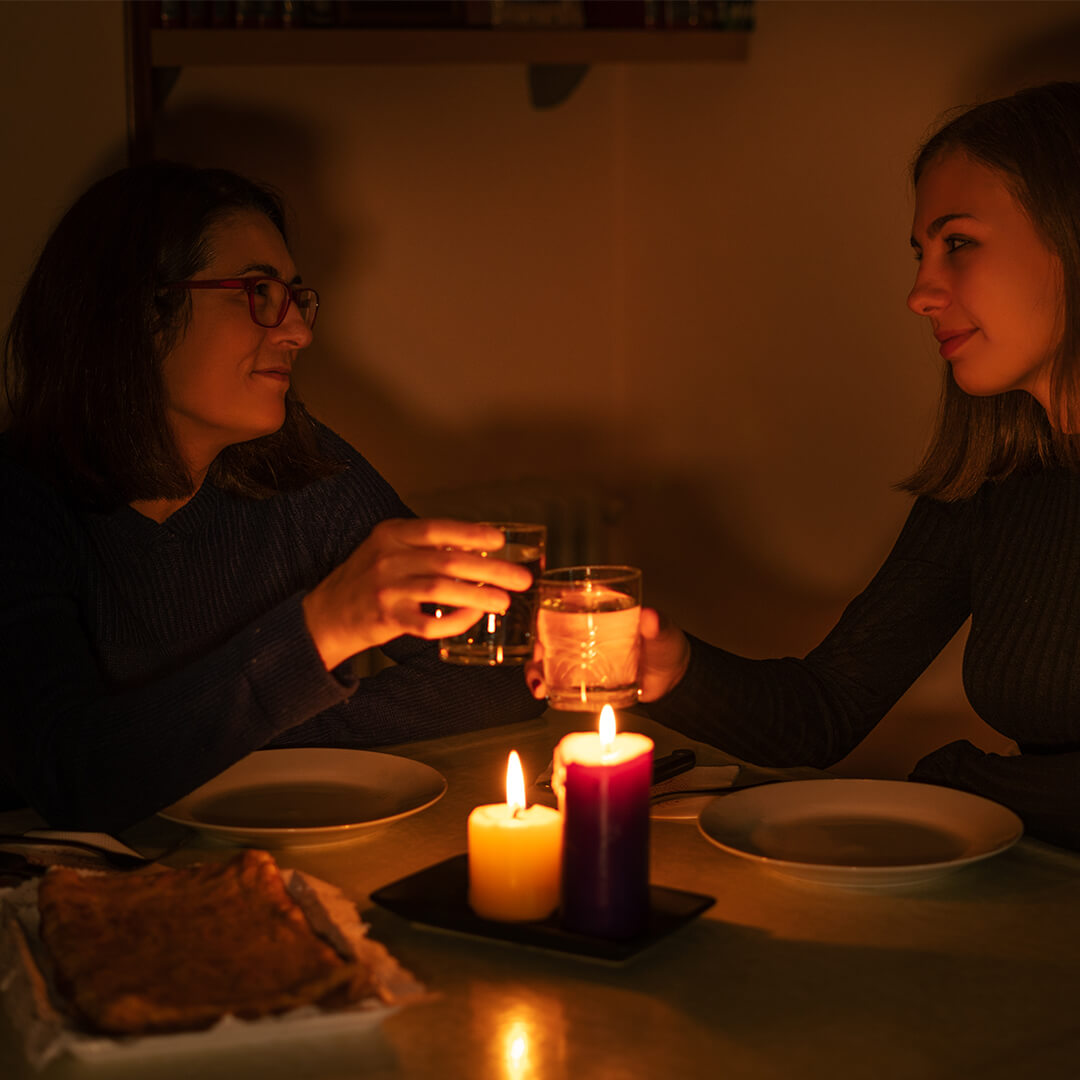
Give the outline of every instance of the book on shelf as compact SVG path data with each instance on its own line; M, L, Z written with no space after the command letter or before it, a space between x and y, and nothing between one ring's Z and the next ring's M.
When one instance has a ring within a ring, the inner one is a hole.
M754 0L157 0L150 25L162 29L185 28L218 29L362 28L465 29L536 29L751 30L754 25Z

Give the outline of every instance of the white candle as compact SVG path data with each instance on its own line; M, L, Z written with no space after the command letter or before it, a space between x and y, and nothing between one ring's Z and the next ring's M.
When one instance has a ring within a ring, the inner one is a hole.
M524 782L519 756L511 751L507 772L507 803L477 806L468 817L469 904L480 917L501 921L516 922L541 920L552 914L559 902L562 837L562 816L557 810L541 805L525 807Z

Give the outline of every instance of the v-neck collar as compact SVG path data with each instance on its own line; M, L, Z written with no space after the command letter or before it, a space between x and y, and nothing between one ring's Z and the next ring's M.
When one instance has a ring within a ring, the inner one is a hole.
M116 512L118 520L131 530L133 537L148 543L156 542L163 537L172 536L181 539L188 539L200 533L216 515L224 494L206 479L191 499L160 523L128 505L123 506Z

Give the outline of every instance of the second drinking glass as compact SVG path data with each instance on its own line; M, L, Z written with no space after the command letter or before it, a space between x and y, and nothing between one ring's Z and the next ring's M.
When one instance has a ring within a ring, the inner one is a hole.
M538 580L545 566L546 527L539 524L499 522L484 522L503 533L504 545L490 552L482 552L482 556L522 564L534 575L533 587L522 593L511 593L511 605L505 614L487 613L464 633L439 640L440 658L447 662L462 665L521 665L532 656L534 623Z

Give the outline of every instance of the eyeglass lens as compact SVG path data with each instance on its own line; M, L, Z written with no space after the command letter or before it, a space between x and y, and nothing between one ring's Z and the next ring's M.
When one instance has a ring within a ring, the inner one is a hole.
M272 279L259 279L250 290L252 312L258 324L268 327L278 326L283 320L290 297L290 290L282 283ZM314 290L299 287L292 290L292 298L304 321L309 327L313 324L318 308L317 295Z

